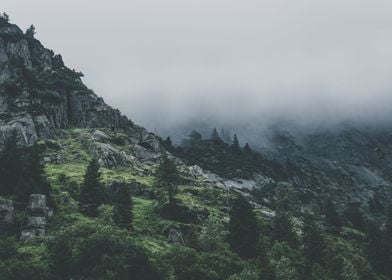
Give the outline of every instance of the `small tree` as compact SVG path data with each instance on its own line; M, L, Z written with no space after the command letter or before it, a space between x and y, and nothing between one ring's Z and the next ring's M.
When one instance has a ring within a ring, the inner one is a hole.
M241 196L234 200L233 205L230 212L229 233L228 240L233 251L239 254L243 258L251 258L256 256L257 252L256 244L257 244L259 238L259 234L258 230L256 217L253 211L253 208L250 204L244 197Z
M336 233L340 232L342 225L342 219L338 212L337 211L334 204L333 205L332 201L328 201L325 207L325 220L327 228L329 232Z
M118 191L115 201L114 206L114 220L117 225L122 228L129 229L133 228L132 227L132 202L131 193L128 187L124 186L121 186Z
M172 147L172 141L170 137L169 136L163 141L163 145L166 149L170 150Z
M303 234L303 249L306 265L307 273L310 274L312 273L312 268L314 263L317 263L321 265L324 263L324 258L325 250L326 246L321 234L321 230L312 217L305 217L304 223Z
M89 164L87 168L86 172L84 176L84 181L81 188L79 205L82 212L90 216L97 216L98 212L97 209L104 201L104 188L100 180L101 174L99 170L100 168L99 164L97 159L93 159Z
M25 35L30 38L33 38L36 33L36 30L34 25L32 25L26 30Z
M214 128L211 135L210 140L214 142L215 143L221 143L223 142L218 133L216 128Z
M176 204L175 200L175 196L177 192L177 186L179 182L180 178L176 165L173 160L169 159L166 155L164 155L160 164L157 169L155 180L155 185L160 188L167 193L168 199L170 205L174 205Z
M63 280L70 279L72 268L71 270L72 258L72 249L68 238L64 236L61 236L56 239L54 243L50 248L51 258L50 257L51 263L51 268L55 276L56 274L56 279Z
M248 143L246 143L243 149L244 153L247 155L251 155L253 152Z
M287 242L287 244L293 248L297 247L298 244L297 237L294 231L293 232L293 227L290 219L286 214L282 213L277 213L273 221L273 226L272 239L275 241L283 242L283 241Z
M23 163L21 155L21 150L17 143L18 141L18 135L16 131L13 131L10 137L8 137L5 143L3 150L1 151L0 158L0 194L8 194L13 193L18 182L21 174L20 169Z
M7 13L6 15L5 11L1 16L0 14L0 24L5 24L9 22L9 17Z
M236 134L234 134L233 143L232 141L231 149L236 153L238 153L240 151L240 147L238 138Z

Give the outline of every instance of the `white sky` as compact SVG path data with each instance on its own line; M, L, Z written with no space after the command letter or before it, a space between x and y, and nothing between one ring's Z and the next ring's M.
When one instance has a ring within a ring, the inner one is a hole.
M66 64L85 74L84 82L110 104L120 109L132 119L153 129L176 120L208 115L212 112L220 118L252 118L256 115L271 116L281 115L306 121L320 119L324 121L349 118L383 118L391 112L392 95L392 1L388 0L205 0L116 0L108 1L66 0L2 0L2 9L10 15L12 21L25 29L32 23L36 26L38 39L48 48L62 54Z

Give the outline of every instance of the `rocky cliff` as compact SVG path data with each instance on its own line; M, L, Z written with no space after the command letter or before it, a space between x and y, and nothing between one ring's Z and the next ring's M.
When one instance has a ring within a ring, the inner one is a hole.
M114 129L127 128L132 128L132 122L108 105L92 91L85 86L81 80L82 74L69 69L64 65L62 57L45 48L34 36L31 32L24 33L18 26L2 21L0 25L0 145L10 135L11 131L17 130L23 143L30 144L40 137L45 138L51 137L56 129L62 129L71 126L85 128L97 127Z

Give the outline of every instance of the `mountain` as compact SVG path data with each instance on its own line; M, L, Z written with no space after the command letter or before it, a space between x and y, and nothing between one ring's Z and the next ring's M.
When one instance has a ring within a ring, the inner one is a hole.
M306 132L280 124L263 131L263 137L256 138L260 145L243 145L241 135L231 143L231 132L216 130L209 139L196 132L179 144L164 140L136 124L108 105L82 82L82 74L66 67L61 57L43 46L35 37L33 26L24 32L3 13L0 21L0 279L203 279L210 280L231 279L390 279L392 275L388 265L392 260L392 205L391 201L392 179L392 130L386 127L372 129L347 125L337 129Z

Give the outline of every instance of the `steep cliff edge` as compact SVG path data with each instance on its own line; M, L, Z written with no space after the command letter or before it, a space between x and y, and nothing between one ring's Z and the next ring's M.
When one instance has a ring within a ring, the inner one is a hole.
M24 32L16 25L1 20L0 25L0 145L10 135L11 131L16 130L20 133L21 141L28 145L39 138L47 138L52 136L55 129L63 129L69 127L91 128L95 127L115 129L136 129L130 121L118 111L109 106L91 90L86 87L81 80L82 74L69 69L64 65L61 55L55 55L53 51L46 49L34 36L32 32Z

